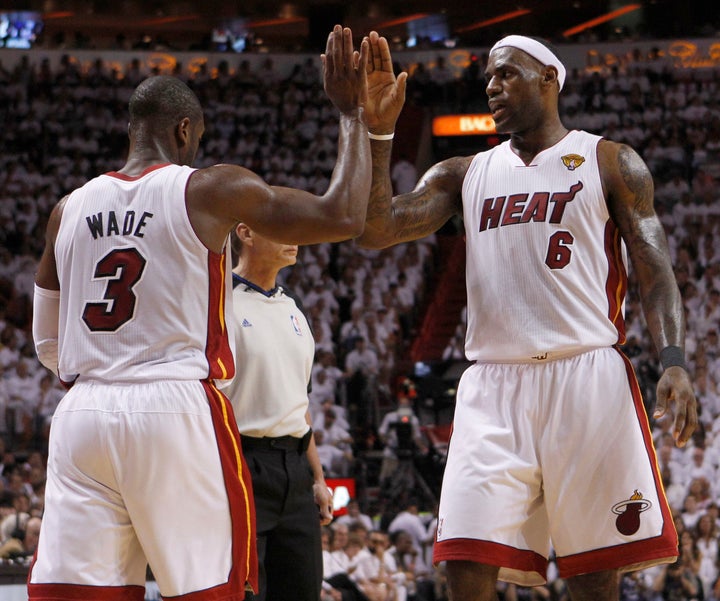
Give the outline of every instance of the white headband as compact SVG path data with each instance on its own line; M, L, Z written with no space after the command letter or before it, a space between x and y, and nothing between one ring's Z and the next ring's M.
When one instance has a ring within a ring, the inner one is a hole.
M519 49L528 54L546 66L552 66L556 68L558 72L558 81L560 90L562 90L566 76L566 69L557 56L543 44L529 37L518 35L509 35L498 41L492 48L490 52L503 47L511 47Z

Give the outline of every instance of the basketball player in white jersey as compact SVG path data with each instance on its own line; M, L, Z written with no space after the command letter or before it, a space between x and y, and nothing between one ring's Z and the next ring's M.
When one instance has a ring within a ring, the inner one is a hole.
M219 165L199 170L191 168L204 127L202 109L194 93L177 78L161 76L142 81L130 98L129 158L120 171L99 176L64 198L52 212L37 276L33 330L38 356L71 388L57 409L51 428L45 510L37 555L28 581L30 600L71 599L142 600L148 563L164 598L242 600L247 589L258 590L252 489L232 408L214 382L234 375L233 334L225 317L231 293L228 235L238 222L244 221L265 234L295 244L348 239L362 231L370 182L368 137L360 106L366 94L367 43L354 52L350 30L336 26L329 36L322 66L326 93L340 113L338 159L328 191L322 196L266 184L259 176L239 166Z
M676 560L677 537L659 476L648 423L632 367L618 348L624 341L623 308L627 282L626 253L632 261L647 323L664 369L658 385L656 417L673 408L676 444L685 445L697 424L696 403L684 360L684 315L662 228L653 208L653 180L644 162L631 148L562 126L557 101L565 79L565 67L548 45L524 36L508 36L491 48L486 73L489 103L498 133L511 135L508 141L475 156L450 158L430 167L412 192L392 198L389 163L394 126L404 100L406 74L394 77L387 41L371 32L367 116L372 141L373 179L366 229L358 241L366 247L381 248L429 235L456 213L464 218L467 251L468 329L465 352L473 364L461 378L440 504L434 562L446 561L452 598L465 601L496 600L496 579L532 586L544 582L551 547L574 601L608 601L618 599L618 573Z

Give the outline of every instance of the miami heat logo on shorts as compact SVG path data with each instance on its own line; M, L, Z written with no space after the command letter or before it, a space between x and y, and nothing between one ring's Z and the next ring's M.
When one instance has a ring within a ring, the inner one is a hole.
M568 170L572 171L581 166L585 162L585 158L583 156L576 154L568 154L561 157L562 162L566 166Z
M642 493L635 490L629 499L617 503L612 507L611 511L618 516L616 519L616 527L619 532L624 535L631 535L637 532L640 526L640 514L648 509L652 506L651 502L643 498Z

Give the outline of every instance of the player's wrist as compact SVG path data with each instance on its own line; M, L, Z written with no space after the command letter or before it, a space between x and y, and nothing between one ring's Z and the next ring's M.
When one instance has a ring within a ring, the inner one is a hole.
M393 139L395 134L394 130L386 131L388 130L382 130L372 131L368 130L368 136L371 140L388 141Z
M364 112L363 107L358 107L356 106L345 110L341 110L341 117L347 120L364 124Z
M669 367L678 366L686 370L685 354L683 349L680 346L670 345L663 348L660 352L659 356L661 364L664 370L668 369Z

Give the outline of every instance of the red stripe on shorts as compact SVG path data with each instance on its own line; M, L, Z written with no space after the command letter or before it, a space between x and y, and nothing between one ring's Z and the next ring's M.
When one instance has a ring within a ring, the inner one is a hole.
M145 596L145 586L130 585L126 586L96 586L69 584L28 584L28 598L33 601L71 601L92 599L98 601L143 601Z
M586 573L632 566L648 567L660 563L671 563L678 555L678 538L668 503L665 496L647 415L642 401L642 397L632 365L628 358L618 350L624 362L638 422L641 429L645 446L651 466L663 521L663 526L660 536L582 553L570 556L557 558L559 572L562 579Z
M537 572L544 581L546 577L547 569L547 560L539 554L530 550L522 550L498 543L484 540L461 538L456 538L435 542L433 556L433 563L437 564L442 561L471 561L487 565L527 572Z
M258 565L255 538L255 512L251 478L242 454L239 432L230 401L211 382L202 381L208 397L230 507L232 526L232 551L233 559L231 572L227 583L213 588L177 597L189 601L224 599L243 599L246 584L250 585L254 591L258 591Z

